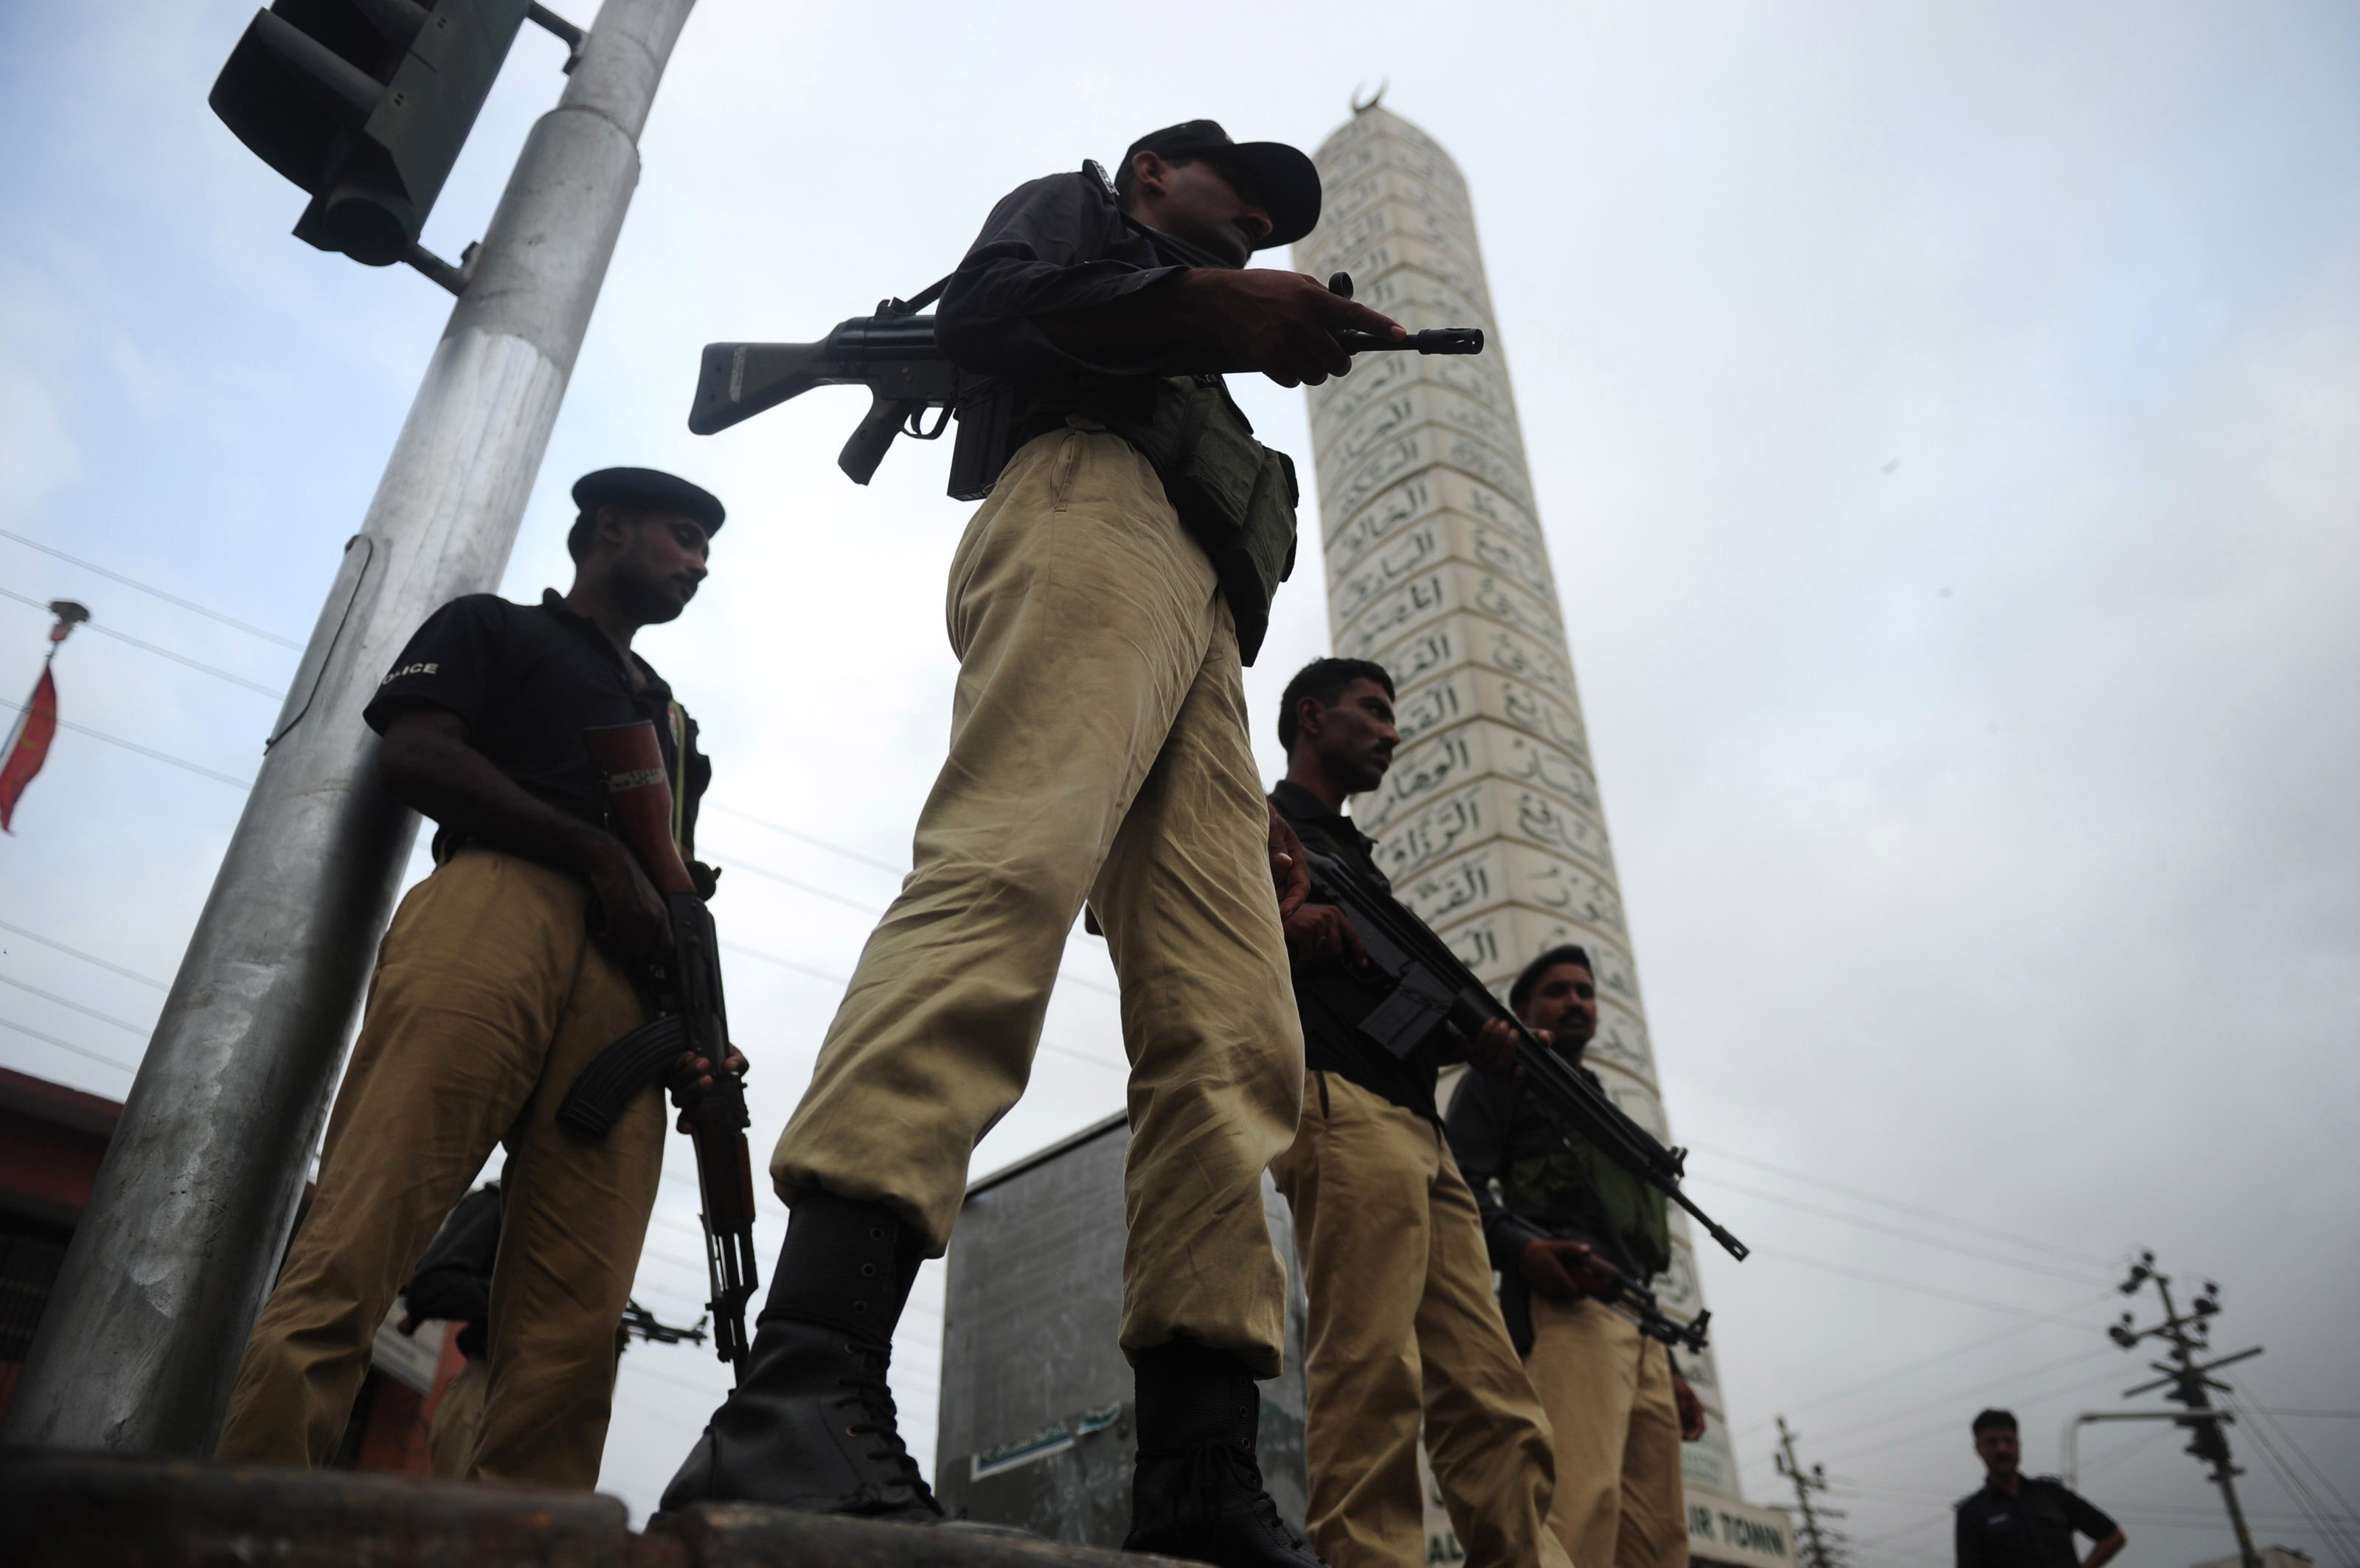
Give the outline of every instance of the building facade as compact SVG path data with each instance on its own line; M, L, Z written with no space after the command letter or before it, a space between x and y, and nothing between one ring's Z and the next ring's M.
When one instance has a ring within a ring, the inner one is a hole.
M1331 136L1316 154L1327 197L1320 225L1295 248L1295 267L1319 277L1349 271L1357 299L1415 329L1480 326L1489 345L1478 357L1364 355L1349 376L1308 389L1333 651L1382 663L1395 679L1402 744L1384 785L1352 805L1397 893L1500 992L1524 961L1557 942L1580 942L1596 962L1601 1024L1586 1058L1626 1113L1669 1141L1656 1069L1548 552L1539 524L1505 353L1492 312L1467 183L1443 148L1403 117L1372 104ZM1712 1419L1706 1438L1685 1448L1692 1515L1776 1515L1743 1507L1713 1355L1681 1357ZM1666 1310L1686 1320L1703 1309L1686 1216L1673 1210L1675 1262L1663 1293ZM1711 1525L1695 1541L1699 1556L1760 1563L1761 1555L1710 1550Z

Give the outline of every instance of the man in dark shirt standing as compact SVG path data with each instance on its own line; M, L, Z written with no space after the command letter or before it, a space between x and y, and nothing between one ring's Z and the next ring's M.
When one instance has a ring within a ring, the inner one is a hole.
M2114 1519L2053 1477L2024 1477L2019 1470L2021 1455L2017 1423L2011 1412L1987 1408L1971 1423L1975 1451L1987 1468L1985 1486L1957 1504L1955 1542L1958 1568L2101 1568L2122 1551L2127 1538ZM2089 1536L2094 1543L2085 1560L2075 1552L2075 1533Z
M1437 1058L1427 1052L1399 1058L1361 1036L1357 1027L1389 992L1356 968L1357 937L1337 908L1307 902L1285 921L1308 1075L1296 1141L1271 1169L1292 1210L1308 1296L1306 1440L1312 1540L1332 1568L1422 1568L1427 1559L1416 1457L1421 1431L1469 1568L1571 1568L1547 1522L1555 1473L1548 1429L1495 1305L1479 1212L1445 1142L1436 1102ZM1306 666L1286 687L1278 729L1290 767L1269 798L1312 853L1342 861L1371 888L1391 892L1368 839L1341 811L1346 798L1381 784L1397 743L1388 673L1368 661L1324 658ZM1471 1051L1497 1071L1513 1060L1504 1024Z
M1280 1371L1284 1278L1260 1206L1262 1171L1293 1139L1303 1075L1279 919L1302 882L1255 777L1240 679L1294 547L1292 467L1254 441L1215 371L1261 371L1291 387L1349 367L1335 330L1403 331L1297 273L1246 269L1253 251L1299 239L1316 222L1320 187L1308 158L1277 143L1240 144L1202 120L1142 137L1112 188L1091 168L1029 182L1000 201L943 295L936 335L955 362L1003 381L1001 411L1019 442L952 558L947 621L959 664L948 757L918 821L912 874L869 941L770 1168L793 1217L744 1375L665 1493L666 1508L726 1497L926 1523L942 1516L900 1436L887 1377L890 1334L920 1262L945 1252L975 1143L1022 1095L1067 933L1087 902L1106 935L1120 980L1130 1076L1123 1348L1136 1369L1139 1448L1131 1545L1224 1563L1305 1563L1262 1490L1252 1448L1260 1379Z
M1551 1426L1558 1482L1550 1520L1564 1547L1582 1568L1686 1568L1689 1556L1679 1444L1704 1435L1702 1405L1674 1366L1667 1347L1598 1299L1617 1273L1644 1287L1670 1264L1670 1239L1664 1196L1558 1125L1516 1083L1470 1076L1454 1099L1448 1123L1448 1139L1481 1211L1491 1264L1505 1279L1502 1306ZM1576 1064L1597 1028L1596 988L1588 953L1568 944L1543 953L1523 970L1510 989L1510 1005L1555 1051Z
M382 738L379 773L388 793L437 822L434 872L407 894L380 947L362 1027L325 1133L315 1199L246 1351L218 1452L224 1459L323 1465L336 1452L377 1332L405 1277L496 1146L508 1146L502 1230L489 1298L486 1403L467 1475L586 1488L595 1485L609 1417L616 1336L657 1189L666 1125L661 1089L651 1084L596 1143L557 1126L560 1098L589 1059L646 1016L632 970L670 941L663 904L626 846L605 828L604 785L582 739L586 727L653 720L677 804L675 835L685 855L710 768L668 685L629 646L638 630L678 618L707 573L708 541L724 521L720 503L695 485L648 469L606 469L576 483L573 587L531 608L474 594L437 609L398 656L365 715ZM707 1080L716 1064L683 1057L675 1084Z

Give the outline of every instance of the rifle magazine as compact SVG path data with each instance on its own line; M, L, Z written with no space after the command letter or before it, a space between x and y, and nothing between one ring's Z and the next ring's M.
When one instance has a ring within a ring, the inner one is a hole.
M617 1038L583 1069L566 1092L556 1113L558 1122L594 1139L602 1139L628 1102L689 1045L685 1020L678 1014L666 1014L646 1022Z

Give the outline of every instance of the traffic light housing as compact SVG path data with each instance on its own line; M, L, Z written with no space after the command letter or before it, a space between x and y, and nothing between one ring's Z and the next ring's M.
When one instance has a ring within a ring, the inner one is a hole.
M401 260L415 243L530 5L526 0L276 0L254 18L212 88L209 105L250 150L312 197L293 230L299 239L376 267Z

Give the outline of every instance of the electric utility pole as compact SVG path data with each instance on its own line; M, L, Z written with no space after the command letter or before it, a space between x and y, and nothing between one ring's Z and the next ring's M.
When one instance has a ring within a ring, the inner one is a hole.
M333 1080L413 838L417 820L376 783L377 743L360 715L382 672L427 613L458 595L494 588L502 574L639 176L638 137L693 0L606 0L587 35L528 0L285 0L257 17L213 90L213 107L248 147L312 196L297 236L375 266L406 259L459 296L359 532L353 536L267 747L262 767L156 1027L0 1432L8 1444L197 1457L213 1451L242 1349L282 1253ZM454 268L418 249L414 237L519 27L529 19L569 41L568 78L558 104L533 126L477 253Z
M1802 1525L1798 1568L1842 1568L1847 1561L1842 1534L1822 1524L1823 1520L1844 1518L1844 1513L1813 1502L1813 1495L1829 1489L1822 1465L1814 1464L1807 1473L1794 1455L1795 1437L1780 1416L1777 1420L1780 1444L1773 1458L1776 1471L1793 1480Z
M2263 1354L2259 1345L2200 1365L2197 1357L2209 1354L2209 1320L2220 1311L2218 1285L2207 1280L2184 1315L2174 1306L2169 1278L2155 1268L2155 1254L2145 1250L2118 1288L2125 1296L2136 1295L2144 1284L2153 1283L2161 1303L2164 1320L2145 1329L2134 1328L2134 1313L2127 1311L2106 1332L2120 1347L2132 1350L2142 1339L2156 1338L2169 1344L2168 1360L2149 1362L2161 1377L2125 1391L2125 1398L2165 1387L2164 1398L2181 1404L2189 1413L2175 1423L2193 1429L2187 1452L2212 1465L2211 1478L2222 1492L2245 1568L2261 1568L2232 1479L2244 1472L2232 1463L2225 1428L2232 1417L2213 1409L2208 1391L2230 1392L2229 1386L2207 1376L2217 1368Z

